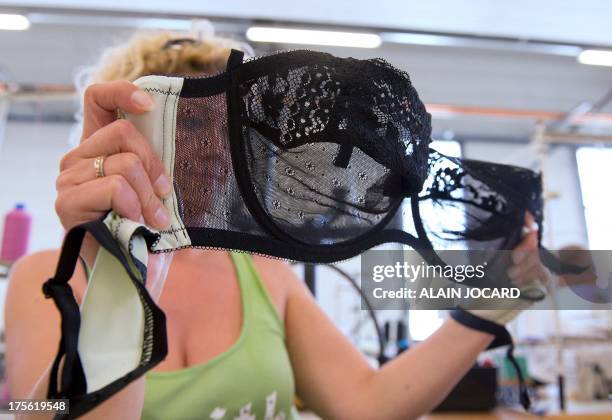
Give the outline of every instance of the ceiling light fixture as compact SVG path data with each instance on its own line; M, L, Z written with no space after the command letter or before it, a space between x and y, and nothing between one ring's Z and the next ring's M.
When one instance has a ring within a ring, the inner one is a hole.
M377 48L382 42L381 38L378 34L334 31L313 30L255 26L248 29L245 35L249 41L293 44L337 46L363 48Z
M578 61L583 64L589 65L608 66L612 66L612 50L594 50L588 49L582 51L578 56Z
M30 27L30 23L27 17L22 15L14 14L0 14L0 30L25 30Z

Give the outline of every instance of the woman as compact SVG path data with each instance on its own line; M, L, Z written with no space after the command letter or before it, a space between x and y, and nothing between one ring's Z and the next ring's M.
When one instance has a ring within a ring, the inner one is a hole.
M150 285L154 297L167 316L169 348L168 357L154 369L85 416L89 418L234 418L279 419L296 417L292 404L295 393L315 412L325 419L402 419L418 417L438 404L473 364L478 354L489 346L494 336L467 328L449 318L428 340L375 370L330 321L286 264L272 259L218 251L189 249L176 252L164 284ZM57 185L56 211L66 229L102 216L110 209L134 220L143 220L161 230L168 226L168 216L160 200L171 191L170 181L146 140L128 121L116 120L117 108L137 115L153 107L150 98L128 81L147 74L209 74L223 70L229 51L226 44L175 39L174 35L142 35L105 56L101 70L93 76L94 83L85 90L81 143L62 159ZM6 305L8 375L12 398L45 398L50 367L59 339L59 316L53 304L40 293L42 282L52 275L58 256L57 250L34 254L19 261L13 269ZM525 259L511 269L511 277L518 283L544 275L539 261ZM81 267L70 283L79 302L86 288L85 268ZM529 232L517 248L516 258L537 247L536 232ZM89 240L81 251L84 261L91 267L97 246ZM99 155L105 155L105 177L97 178L93 162Z

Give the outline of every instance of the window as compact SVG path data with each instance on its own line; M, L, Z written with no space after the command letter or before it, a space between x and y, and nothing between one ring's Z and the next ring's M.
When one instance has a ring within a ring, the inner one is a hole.
M443 321L440 311L434 310L411 310L409 313L409 318L408 322L409 326L410 336L412 340L420 341L424 340L440 327ZM431 145L434 149L447 156L461 157L461 146L459 142L455 141L434 141Z
M437 151L445 155L453 157L462 157L461 146L460 142L449 140L435 140L431 143L431 147Z
M612 197L609 172L612 161L612 148L594 147L580 147L576 153L580 184L585 215L589 245L590 249L601 249L612 250Z

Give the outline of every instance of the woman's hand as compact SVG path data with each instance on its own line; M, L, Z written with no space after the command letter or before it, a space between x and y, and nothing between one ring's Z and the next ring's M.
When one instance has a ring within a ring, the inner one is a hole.
M150 109L153 105L151 98L127 80L92 85L85 91L83 131L80 145L66 154L61 160L60 171L56 184L58 195L55 205L56 211L64 227L69 229L76 225L102 217L110 209L122 216L137 221L143 221L159 230L169 227L169 216L160 199L171 192L171 184L165 173L163 165L146 140L129 121L116 119L118 108L130 113L140 114ZM104 177L97 177L93 161L99 156L104 156Z
M159 230L169 228L170 219L161 199L171 193L172 188L162 163L146 139L129 121L116 119L118 109L134 114L140 114L152 108L154 102L147 94L128 81L116 81L92 85L85 91L83 131L80 145L65 155L60 163L60 172L56 184L58 194L55 205L56 211L64 227L69 229L79 224L101 218L111 209L121 216L140 222L144 222ZM146 284L154 300L159 300L173 253L149 255L147 280ZM93 238L87 235L80 254L92 268L99 245ZM97 178L94 163L97 156L104 156L103 171L105 176Z
M519 287L535 280L539 281L544 285L548 283L550 276L548 269L542 263L539 257L538 246L538 231L532 213L526 212L524 230L526 232L521 241L515 248L512 253L513 266L509 268L507 272L508 276L514 285Z

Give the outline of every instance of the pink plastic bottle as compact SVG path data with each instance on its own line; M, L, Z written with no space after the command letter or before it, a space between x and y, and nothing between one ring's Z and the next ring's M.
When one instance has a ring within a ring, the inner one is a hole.
M15 208L5 216L5 220L2 241L2 246L0 252L0 259L11 262L16 260L27 253L31 223L31 218L30 214L26 212L24 204L18 203Z

